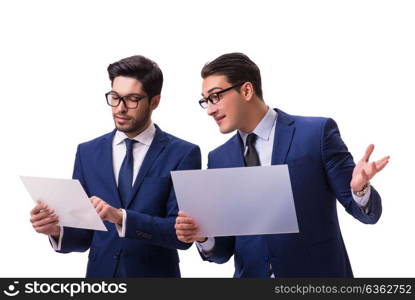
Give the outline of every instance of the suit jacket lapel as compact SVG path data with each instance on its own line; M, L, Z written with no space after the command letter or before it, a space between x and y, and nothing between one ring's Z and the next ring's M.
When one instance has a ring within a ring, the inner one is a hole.
M132 200L135 196L142 183L144 178L148 172L155 161L159 154L164 148L167 142L167 138L165 137L165 133L155 124L156 132L153 140L144 159L136 178L134 183L132 192L126 204L126 209L130 205Z
M103 142L104 144L102 148L102 158L98 157L97 162L98 167L102 166L101 174L103 174L104 184L110 191L116 204L118 204L121 208L121 202L116 183L113 166L113 149L112 144L113 140L116 130L114 130L104 138Z
M238 132L235 134L230 142L230 148L228 152L230 165L226 167L243 167L245 166L243 152L244 147L243 146L243 142Z
M275 132L272 159L272 165L284 164L286 160L292 141L295 131L294 120L287 114L280 110L275 109L278 114Z

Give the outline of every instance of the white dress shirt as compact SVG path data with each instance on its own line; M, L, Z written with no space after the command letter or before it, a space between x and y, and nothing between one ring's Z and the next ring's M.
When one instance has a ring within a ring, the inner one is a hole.
M138 142L133 144L133 184L134 183L144 159L156 133L156 128L152 122L144 131L132 139L136 140ZM112 161L114 174L117 186L118 186L118 178L122 163L126 154L126 148L125 141L128 137L125 133L117 130L114 136L112 144ZM120 237L125 237L125 235L127 216L126 211L122 208L123 218L122 225L115 224ZM60 226L60 231L59 242L50 236L49 237L54 250L60 250L63 236L64 233L63 226ZM106 198L101 200L106 201Z
M272 159L272 149L273 151L276 122L278 116L276 111L270 108L269 107L267 112L263 118L252 132L257 135L255 142L255 148L258 154L261 166L270 166ZM202 243L197 242L196 245L202 252L207 253L214 248L215 242L214 238L210 237L204 242ZM363 197L358 197L352 193L353 198L361 208L365 207L370 197L370 189ZM244 132L237 130L242 139L245 146L245 154L247 150L246 140L249 133Z

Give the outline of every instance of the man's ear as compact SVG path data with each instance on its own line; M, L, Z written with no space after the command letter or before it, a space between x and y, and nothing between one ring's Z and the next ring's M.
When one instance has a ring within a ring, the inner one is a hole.
M161 96L162 95L155 95L157 96L153 96L151 99L150 106L151 106L151 110L153 110L157 108L159 104Z
M240 91L241 95L243 96L246 101L249 101L253 99L254 95L254 88L251 82L246 82L241 86Z

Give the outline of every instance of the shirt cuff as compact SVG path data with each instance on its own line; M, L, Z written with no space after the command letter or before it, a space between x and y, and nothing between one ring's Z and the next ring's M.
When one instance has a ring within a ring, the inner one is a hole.
M213 250L213 249L215 245L215 239L212 237L208 237L206 241L202 242L196 242L196 245L199 250L200 251L205 254Z
M121 209L123 215L122 219L122 223L121 225L117 224L115 224L119 237L124 238L125 236L126 227L126 223L127 215L125 210L123 209Z
M60 233L58 241L57 241L51 236L50 235L48 236L51 244L54 250L56 251L60 251L61 249L62 240L63 236L63 226L60 226Z
M371 191L370 187L368 191L364 196L360 197L356 196L353 192L353 190L352 189L352 194L354 201L358 204L360 208L364 209L366 208L370 198Z

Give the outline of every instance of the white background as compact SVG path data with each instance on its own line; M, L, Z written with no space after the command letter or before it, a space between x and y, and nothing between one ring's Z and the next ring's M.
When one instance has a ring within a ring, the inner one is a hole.
M0 182L1 218L0 277L72 277L85 276L87 253L58 254L53 252L46 237L34 232L29 221L29 211L34 206L17 175L70 178L77 144L92 139L114 129L110 111L105 103L104 94L110 87L106 69L109 63L134 54L142 54L158 62L165 75L161 104L153 116L154 121L166 131L200 145L205 168L207 152L225 141L231 135L222 135L215 124L197 104L201 90L200 70L205 63L223 53L238 51L248 54L260 67L263 79L264 100L271 106L279 108L291 114L333 117L338 123L344 140L355 157L359 159L370 142L376 144L374 158L391 155L390 165L372 181L383 197L384 213L377 225L364 225L349 216L339 204L338 211L343 235L355 275L359 277L415 277L415 258L413 174L414 164L413 103L415 99L415 3L411 1L264 1L65 1L1 1L0 8L0 45L1 124ZM233 261L223 265L202 262L193 245L188 251L180 252L182 275L186 277L230 277L233 273Z

